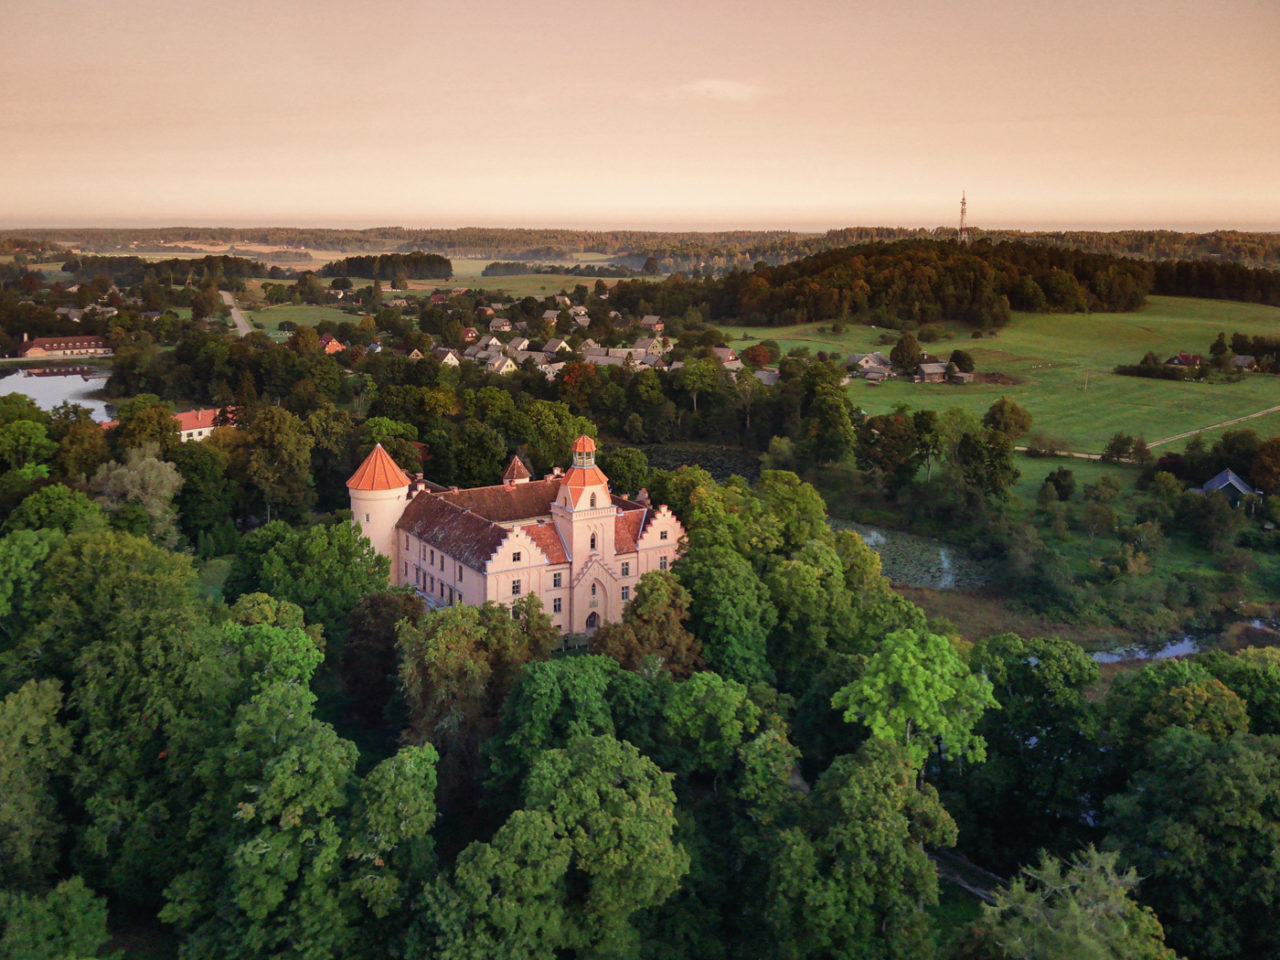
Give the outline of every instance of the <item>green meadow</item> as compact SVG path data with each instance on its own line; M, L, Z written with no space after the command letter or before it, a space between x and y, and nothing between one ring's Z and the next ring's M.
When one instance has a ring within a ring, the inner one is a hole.
M314 326L327 319L336 323L349 322L357 322L359 318L332 307L303 304L284 304L245 313L255 328L260 324L268 334L278 335L280 323L289 320L301 326Z
M1144 436L1149 444L1280 405L1280 377L1246 374L1236 382L1187 383L1118 376L1111 372L1118 363L1137 363L1148 350L1163 358L1181 350L1205 354L1218 332L1280 336L1279 308L1212 300L1152 297L1141 310L1122 314L1016 314L1009 326L993 337L975 340L963 332L924 346L929 353L945 360L955 348L965 349L974 357L978 374L1003 373L1006 383L916 384L900 379L874 386L857 379L849 386L854 403L873 415L903 403L913 409L958 407L980 415L1000 395L1007 395L1031 411L1035 430L1066 442L1073 451L1097 453L1116 431ZM812 324L786 328L723 327L739 350L753 339L774 338L785 351L797 346L849 355L879 349L887 354L898 332L853 325L837 336L826 325ZM1239 424L1265 435L1280 434L1280 410ZM1181 449L1186 439L1164 444L1165 449Z

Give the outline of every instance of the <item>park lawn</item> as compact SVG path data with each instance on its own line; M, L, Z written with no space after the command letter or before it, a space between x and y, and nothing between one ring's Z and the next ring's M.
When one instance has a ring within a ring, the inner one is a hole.
M326 306L303 304L284 304L254 311L247 314L252 325L261 324L262 328L272 334L279 333L279 323L289 320L300 325L313 326L327 319L336 323L349 322L357 322L359 318L338 309Z
M914 409L959 407L979 415L1002 394L1025 406L1033 415L1035 431L1066 442L1075 452L1098 452L1116 431L1143 436L1158 453L1160 440L1280 405L1280 379L1265 375L1245 375L1237 382L1182 383L1118 376L1110 371L1119 363L1137 363L1148 350L1163 358L1180 350L1205 353L1218 332L1280 336L1280 308L1221 301L1151 296L1142 310L1123 314L1015 314L1012 323L995 337L975 340L965 334L925 345L931 354L945 359L957 347L972 353L979 373L1002 373L1015 383L917 384L895 379L875 387L857 379L849 387L854 402L870 414L884 413L899 403ZM880 338L897 332L853 325L833 336L828 325L809 324L790 328L724 327L728 336L776 339L784 351L800 345L848 355L878 349L889 352ZM1280 417L1272 414L1239 425L1265 434L1280 424ZM1185 439L1168 444L1166 450L1182 449Z

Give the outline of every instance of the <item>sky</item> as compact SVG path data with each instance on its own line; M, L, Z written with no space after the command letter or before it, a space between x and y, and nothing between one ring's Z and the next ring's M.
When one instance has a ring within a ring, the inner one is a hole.
M169 0L45 0L8 6L0 41L0 226L322 225L483 226L680 229L824 229L853 225L954 226L964 190L972 226L1034 229L1147 227L1280 230L1280 0L987 0L790 0L628 0L439 3L435 0L227 0L215 5Z

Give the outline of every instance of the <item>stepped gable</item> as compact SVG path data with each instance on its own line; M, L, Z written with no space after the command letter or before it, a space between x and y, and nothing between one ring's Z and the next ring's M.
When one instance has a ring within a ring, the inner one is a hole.
M489 560L496 552L508 535L507 529L446 499L447 495L425 492L418 495L407 507L396 525L397 529L410 533L473 569L484 571Z
M502 478L504 482L512 482L531 479L532 475L519 456L513 456L512 460L504 472Z
M548 516L563 479L558 476L509 486L501 485L454 490L439 494L439 497L459 507L468 509L486 520L498 523L506 523Z
M554 524L544 523L534 523L520 528L535 544L547 558L551 564L560 564L570 562L565 546L557 529Z
M347 482L347 487L354 490L371 491L391 490L410 486L410 479L379 443L373 449Z

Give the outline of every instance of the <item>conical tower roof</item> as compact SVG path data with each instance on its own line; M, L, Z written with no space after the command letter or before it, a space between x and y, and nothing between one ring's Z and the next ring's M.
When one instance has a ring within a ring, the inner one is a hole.
M503 474L503 481L518 481L531 479L532 475L519 456L514 456Z
M347 487L352 490L371 491L390 490L409 487L411 481L407 474L401 469L380 443L375 445L370 453L347 482Z

